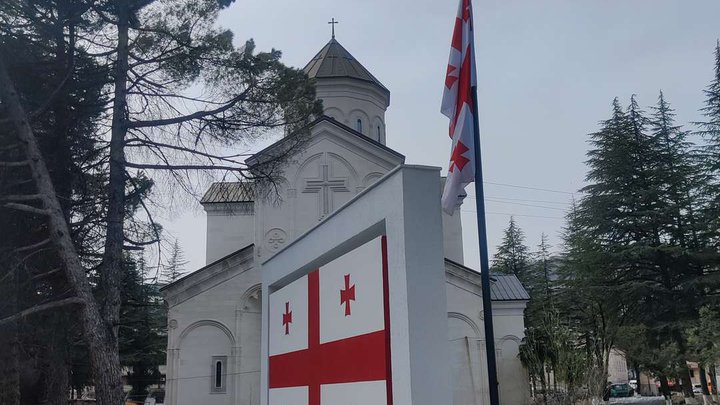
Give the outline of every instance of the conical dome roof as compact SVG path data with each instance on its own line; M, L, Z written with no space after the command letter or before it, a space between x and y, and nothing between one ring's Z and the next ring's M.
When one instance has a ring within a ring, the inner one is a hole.
M351 78L373 83L380 87L385 93L390 91L376 78L340 44L334 38L329 41L303 69L306 74L312 78Z

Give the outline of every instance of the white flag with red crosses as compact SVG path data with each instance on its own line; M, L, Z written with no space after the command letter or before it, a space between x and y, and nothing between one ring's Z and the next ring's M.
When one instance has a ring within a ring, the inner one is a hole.
M270 294L269 299L269 405L346 405L350 399L358 404L391 404L389 336L389 323L387 307L387 262L385 237L379 237L334 260L303 277Z
M454 27L442 101L441 112L450 119L449 132L452 143L448 174L442 198L442 206L444 211L451 215L462 203L467 194L464 189L467 185L475 180L474 133L474 116L477 112L472 95L472 87L476 86L472 13L471 0L460 0L459 8Z

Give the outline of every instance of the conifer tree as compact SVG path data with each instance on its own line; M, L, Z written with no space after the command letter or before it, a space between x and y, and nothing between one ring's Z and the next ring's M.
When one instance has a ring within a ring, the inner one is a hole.
M707 193L707 205L703 219L709 226L710 234L708 235L716 248L720 245L720 40L718 40L714 51L715 63L713 74L713 78L708 86L704 91L705 97L705 106L700 110L705 117L704 121L697 123L700 128L698 133L707 141L703 151L703 157L706 173L710 178Z
M625 111L617 99L613 100L611 118L601 122L601 129L591 135L587 179L588 185L583 189L585 195L568 215L568 225L564 234L566 251L559 274L561 291L558 305L575 332L575 338L584 350L589 366L588 388L592 397L599 398L605 395L610 353L623 327L635 319L639 309L637 305L640 287L634 282L642 271L649 248L655 242L653 203L651 188L652 174L650 164L652 153L646 130L646 120L634 97Z
M503 241L497 248L497 252L494 256L492 266L494 271L501 273L516 275L521 281L525 281L529 265L529 255L527 246L525 244L525 239L523 231L517 225L513 217L511 217L508 227L504 232Z
M185 259L184 252L175 238L171 253L167 263L164 268L162 274L162 281L166 283L171 283L179 279L185 271L185 266L189 262Z
M696 213L699 207L699 194L701 190L703 178L700 169L699 160L694 152L694 145L688 141L688 133L675 123L675 113L666 100L661 91L656 106L652 107L653 113L649 123L652 133L652 140L654 151L654 186L660 196L656 210L663 227L662 232L667 235L666 243L678 246L683 249L693 247L697 248L701 244L698 228Z

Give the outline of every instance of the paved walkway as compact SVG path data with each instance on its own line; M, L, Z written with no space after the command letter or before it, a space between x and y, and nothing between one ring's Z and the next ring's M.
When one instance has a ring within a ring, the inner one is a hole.
M618 398L610 398L610 404L644 405L664 405L664 401L662 396L657 397L640 397Z

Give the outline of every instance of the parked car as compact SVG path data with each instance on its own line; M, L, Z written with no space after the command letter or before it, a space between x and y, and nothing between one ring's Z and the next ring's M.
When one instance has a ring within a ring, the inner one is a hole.
M625 383L620 383L618 384L612 384L610 387L610 396L615 398L620 397L630 397L634 395L634 390L629 384Z
M637 391L638 387L638 381L635 379L631 379L628 384L629 384L631 388L635 391Z
M164 403L165 392L164 389L152 389L149 393L147 397L144 402L144 405L163 405Z

